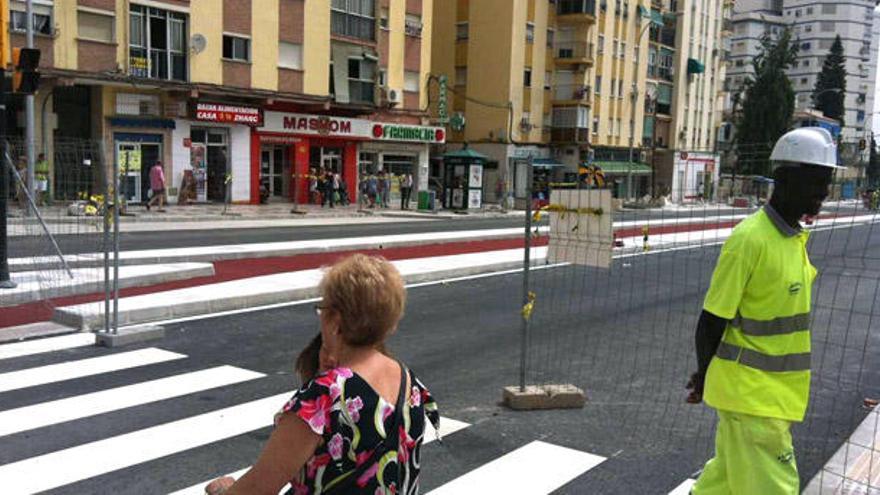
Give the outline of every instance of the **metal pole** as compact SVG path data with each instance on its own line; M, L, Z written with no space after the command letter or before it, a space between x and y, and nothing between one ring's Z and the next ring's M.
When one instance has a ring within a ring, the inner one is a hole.
M631 114L630 125L629 148L627 183L627 198L631 200L632 194L632 167L634 151L634 138L635 116L635 108L638 97L638 92L637 83L633 80L631 95Z
M112 204L112 210L116 209L116 204L111 202L110 191L111 187L105 171L103 193L103 242L102 246L103 256L104 282L104 332L109 334L110 328L110 300L111 298L109 261L110 239L110 222L112 213L110 209ZM103 142L99 148L101 160L99 163L105 163L106 154ZM116 186L114 182L113 189L115 192Z
M16 283L10 279L10 275L8 263L8 237L7 226L8 210L7 210L9 191L9 173L4 165L0 165L0 289L7 289L17 287ZM6 156L6 110L5 67L0 67L0 150L1 156ZM6 33L0 33L4 37Z
M29 190L31 197L36 197L35 166L35 98L34 94L26 94L25 99L26 135L27 175L27 189ZM29 48L34 48L34 40L33 25L34 23L33 4L32 0L26 0L26 46Z
M529 281L532 216L533 168L533 157L530 155L527 162L527 193L525 213L525 230L524 249L523 272L523 283L522 302L523 306L529 303L529 296L530 286ZM523 314L521 329L521 346L519 387L521 392L525 391L525 386L527 359L527 353L529 333L529 318Z
M119 208L120 196L118 191L120 182L124 183L124 180L120 180L118 160L114 156L113 163L113 243L114 256L113 259L113 307L112 330L115 335L118 330L119 278L119 232L120 210Z

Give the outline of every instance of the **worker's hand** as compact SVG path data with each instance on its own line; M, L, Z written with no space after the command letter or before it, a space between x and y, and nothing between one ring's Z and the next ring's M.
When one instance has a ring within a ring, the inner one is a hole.
M686 400L689 404L698 404L702 402L705 376L698 372L691 375L686 387L690 392Z

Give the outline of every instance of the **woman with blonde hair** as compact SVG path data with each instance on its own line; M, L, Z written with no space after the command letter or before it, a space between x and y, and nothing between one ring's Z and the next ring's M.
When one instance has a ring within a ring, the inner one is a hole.
M215 480L205 490L210 494L277 494L289 481L292 494L373 494L386 493L417 494L419 487L420 449L426 429L426 416L439 429L439 415L436 404L428 390L407 367L384 353L384 342L396 329L404 311L406 296L403 280L395 267L385 259L357 254L339 261L325 275L320 285L322 300L316 307L321 329L321 364L331 366L303 385L276 415L275 428L256 464L237 482L228 477Z

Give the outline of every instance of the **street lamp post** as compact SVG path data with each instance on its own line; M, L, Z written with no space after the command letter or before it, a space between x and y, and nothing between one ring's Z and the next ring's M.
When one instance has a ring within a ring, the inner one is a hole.
M632 167L634 155L635 116L636 112L636 106L638 99L638 73L634 73L633 77L631 93L631 114L629 140L629 155L627 166L627 199L631 199L632 195ZM639 46L642 36L644 36L651 24L650 20L643 26L635 40L634 46ZM650 19L650 16L641 15L640 19Z

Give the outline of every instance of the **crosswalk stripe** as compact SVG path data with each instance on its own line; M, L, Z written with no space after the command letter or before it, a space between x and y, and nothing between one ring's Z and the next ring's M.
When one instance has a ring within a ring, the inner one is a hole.
M0 392L2 392L41 385L109 372L149 365L185 358L185 355L163 350L156 348L147 348L134 351L126 352L32 368L0 374Z
M603 457L539 441L534 441L459 477L430 492L429 495L458 495L496 493L533 495L548 494L605 461ZM523 476L523 473L536 473L531 476Z
M73 334L9 344L0 345L0 360L25 356L91 345L95 343L95 335L92 333L75 333Z
M441 420L440 434L444 437L470 426L470 424L444 417ZM206 480L178 491L172 493L169 495L200 495L204 493L204 487L214 479ZM436 431L433 427L430 422L426 422L426 429L425 431L423 445L429 444L437 438ZM237 479L244 475L251 467L247 467L238 471L224 475ZM285 487L281 493L287 492Z
M692 479L688 479L683 482L668 494L671 495L688 495L691 489L696 482L696 480Z
M0 412L0 437L11 434L127 408L255 379L265 376L265 374L225 365L217 367L120 387Z
M0 479L5 487L14 487L18 493L32 493L47 490L146 462L229 438L271 425L274 417L266 412L279 409L292 395L292 391L269 397L117 436L30 458L0 466Z

